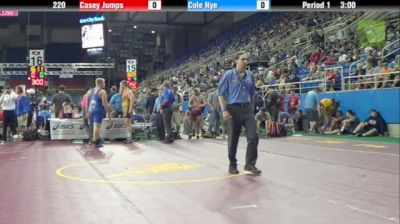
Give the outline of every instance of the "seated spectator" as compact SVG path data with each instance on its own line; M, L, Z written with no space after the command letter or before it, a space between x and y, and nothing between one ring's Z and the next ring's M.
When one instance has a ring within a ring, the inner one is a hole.
M281 112L279 115L279 123L282 124L285 129L290 135L295 133L295 126L293 122L293 120L288 112Z
M357 126L353 132L353 134L354 134L360 137L375 136L386 136L388 131L386 122L385 121L378 112L374 109L373 108L370 112L371 116Z
M351 60L354 61L358 61L360 58L359 52L358 48L353 48L352 53L352 55Z
M267 134L268 134L268 130L269 124L271 120L270 114L267 111L266 113L266 109L264 107L260 109L260 110L255 116L257 128L257 132L259 132L261 128L261 127L265 127L266 133Z
M383 61L379 61L378 64L378 70L379 74L377 77L375 85L376 88L384 88L389 86L393 84L391 83L389 82L394 79L394 78L393 74L389 74L393 71L392 70L388 65L387 63L383 63Z
M338 130L342 127L343 117L343 112L341 111L336 111L334 115L330 119L330 126L324 134L328 132L329 133L333 131L334 130Z
M73 110L71 104L67 102L64 102L62 105L62 110L60 112L58 117L61 119L70 119L74 118Z
M392 87L400 87L400 63L397 63L397 67L393 70L399 73L393 74L392 73L393 78L393 82Z
M334 56L332 52L330 52L328 56L326 58L325 65L333 65L334 63Z
M345 134L351 134L355 129L359 122L358 118L352 110L348 110L346 113L346 118L347 119L343 120L341 128L337 132L336 134L340 135ZM331 131L334 132L335 130ZM334 134L336 133L331 133Z

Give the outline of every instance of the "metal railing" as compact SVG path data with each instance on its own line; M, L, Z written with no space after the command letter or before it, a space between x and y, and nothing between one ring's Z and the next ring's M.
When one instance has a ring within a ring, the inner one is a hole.
M398 39L394 41L393 42L388 44L384 47L383 47L381 52L382 58L383 61L384 59L397 51L399 51L400 49L400 47L392 51L385 55L384 53L386 49L393 45L397 43L398 44L400 43L400 39Z
M317 79L315 80L303 81L299 82L295 82L280 84L268 85L264 85L260 87L259 87L263 93L267 93L267 89L271 87L273 88L277 88L279 90L286 90L287 93L291 90L296 90L301 94L313 89L317 87L321 87L324 91L326 91L327 83L326 79Z
M384 73L380 73L367 75L349 76L341 76L342 80L343 80L342 87L340 91L348 91L357 90L349 87L355 84L374 84L374 88L378 88L379 83L383 83L394 82L400 82L400 78L396 79L396 75L393 79L388 79L381 76L396 74L400 74L399 70L394 72ZM297 82L286 83L282 84L266 85L259 87L261 92L265 94L267 93L267 89L271 87L280 90L284 90L288 93L291 89L299 93L305 93L317 87L321 87L324 92L330 92L327 88L329 83L327 79L324 79L320 79L312 80ZM366 79L360 82L360 78ZM389 88L383 85L382 85L382 88ZM357 82L352 82L352 80L357 80Z
M383 76L395 74L400 74L400 71L393 71L395 72L381 73L369 74L367 75L347 76L342 79L345 83L343 90L342 88L343 91L348 90L354 90L351 88L352 86L353 85L374 84L374 88L378 88L379 83L382 83L382 88L383 88L387 87L383 84L389 82L394 82L397 80L395 75L393 79L388 79L385 77L381 77ZM346 88L346 87L351 87L350 88ZM400 82L400 78L398 81ZM356 82L352 81L356 80ZM364 79L359 79L362 78Z
M353 66L363 61L365 61L365 58L362 58L358 60L354 62L353 62L350 64L348 73L349 75L350 76L356 72L352 73L351 74L351 70Z

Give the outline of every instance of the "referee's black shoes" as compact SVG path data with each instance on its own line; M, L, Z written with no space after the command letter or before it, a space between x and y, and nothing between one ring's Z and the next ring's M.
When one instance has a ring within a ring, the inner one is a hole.
M244 170L249 172L254 175L259 175L261 174L261 170L258 169L254 166L245 164L247 165L244 166Z
M236 166L229 166L229 172L228 170L229 174L235 175L240 173L239 172Z

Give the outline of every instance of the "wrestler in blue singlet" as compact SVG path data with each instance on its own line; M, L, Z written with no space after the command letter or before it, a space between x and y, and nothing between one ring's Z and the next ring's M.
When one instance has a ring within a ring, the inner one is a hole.
M100 89L99 89L91 96L89 104L90 120L91 123L94 124L101 124L105 116L105 109L102 103L102 99L100 95L99 94Z

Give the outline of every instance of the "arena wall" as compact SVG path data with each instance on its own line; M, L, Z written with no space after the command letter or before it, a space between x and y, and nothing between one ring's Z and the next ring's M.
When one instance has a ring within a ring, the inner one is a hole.
M369 117L369 113L370 109L375 109L380 112L382 116L388 124L389 131L389 135L393 137L400 137L400 88L395 88L391 89L374 89L351 91L342 92L338 92L320 93L320 99L324 98L328 98L335 99L339 102L339 109L344 112L349 109L353 110L359 118L360 120L364 120ZM304 101L306 94L301 94L301 102L305 102ZM303 110L304 105L301 105L301 109Z

